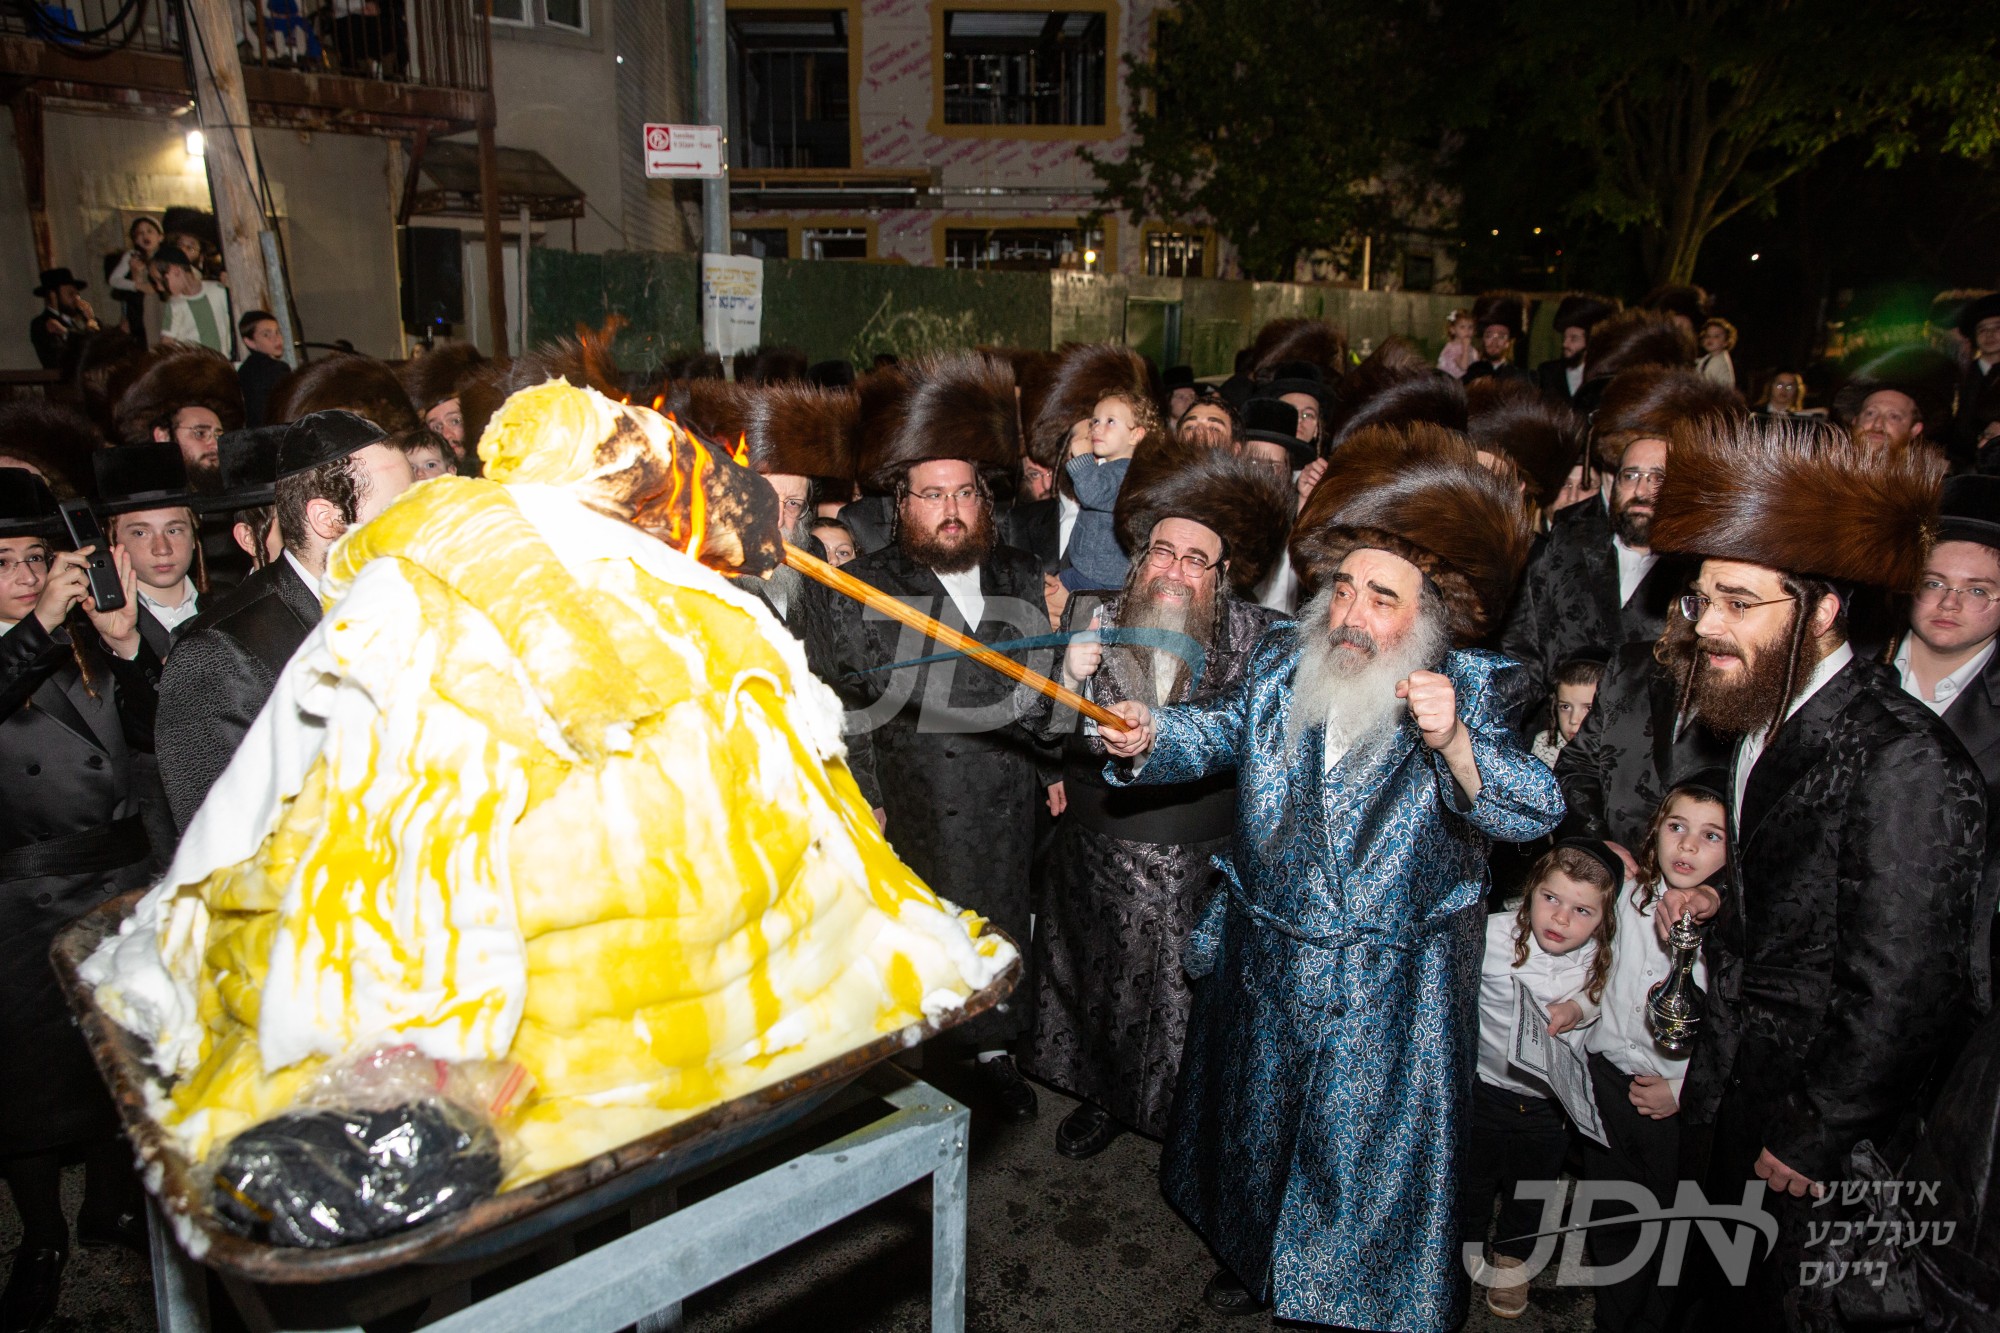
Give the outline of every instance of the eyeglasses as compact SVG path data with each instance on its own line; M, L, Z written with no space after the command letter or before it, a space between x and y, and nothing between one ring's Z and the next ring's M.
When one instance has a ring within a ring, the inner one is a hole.
M806 502L800 499L781 497L781 510L787 513L795 513L803 510Z
M1933 604L1942 602L1948 594L1957 594L1966 604L1979 611L1988 611L2000 598L2000 593L1984 587L1956 587L1935 579L1925 579L1917 586L1916 599L1919 603Z
M26 567L33 573L45 574L50 564L50 558L46 555L29 555L18 558L0 556L0 578L8 578L17 568Z
M912 493L911 498L927 507L936 508L945 506L948 502L960 507L969 507L979 500L979 491L974 487L968 486L949 491L933 489Z
M1200 552L1179 553L1166 544L1155 544L1146 551L1146 563L1152 567L1162 569L1177 563L1188 577L1198 579L1215 566Z
M219 426L199 425L175 427L175 435L184 435L196 441L217 441L224 432Z
M1692 624L1700 621L1711 606L1717 607L1723 623L1730 625L1741 624L1748 610L1757 607L1798 600L1790 596L1760 601L1752 601L1736 598L1711 599L1703 594L1684 594L1677 603L1682 616Z
M1666 475L1664 469L1621 468L1617 474L1618 481L1629 487L1638 487L1644 483L1656 487L1663 485Z

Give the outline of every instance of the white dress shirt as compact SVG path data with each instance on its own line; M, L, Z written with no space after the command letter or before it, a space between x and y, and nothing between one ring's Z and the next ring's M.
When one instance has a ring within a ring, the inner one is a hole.
M976 631L983 618L985 599L981 586L981 573L979 565L967 570L950 574L939 572L937 576L943 584L950 598L964 620L968 629Z
M142 604L162 626L170 632L186 621L198 614L198 595L192 579L184 576L182 588L182 600L178 606L170 606L156 600L143 583L139 585L138 594Z
M1597 946L1594 939L1563 955L1550 955L1530 933L1527 960L1518 968L1513 965L1517 913L1507 911L1488 916L1479 995L1479 1045L1477 1070L1480 1080L1513 1093L1547 1099L1554 1094L1540 1079L1509 1064L1515 1009L1515 979L1522 980L1545 1009L1562 1000L1576 1000L1584 1009L1587 1023L1592 1009L1583 994Z
M1753 769L1764 751L1766 742L1765 733L1760 731L1744 735L1738 742L1734 780L1734 816L1740 821L1745 793ZM1853 659L1852 647L1844 642L1818 664L1807 687L1786 710L1785 721L1791 717Z
M1585 1032L1585 1050L1602 1056L1627 1075L1654 1075L1668 1080L1678 1101L1688 1059L1669 1056L1658 1044L1646 1014L1650 990L1668 975L1671 954L1655 933L1651 906L1642 910L1637 902L1642 885L1628 884L1617 903L1613 954L1598 1021ZM1692 979L1706 987L1705 963L1697 952ZM1656 893L1664 893L1664 884L1656 886Z
M1059 509L1059 530L1058 557L1065 554L1080 511L1080 503L1071 496L1059 490L1057 494Z
M1893 660L1904 690L1926 704L1935 714L1942 715L1965 688L1980 677L1994 655L1997 640L1990 640L1982 650L1935 684L1933 697L1926 697L1919 688L1911 667L1911 635L1906 634Z
M1574 366L1567 367L1564 372L1568 390L1572 397L1579 391L1583 382L1583 378L1586 367L1584 363L1580 363Z
M1614 533L1613 543L1618 565L1620 601L1621 606L1629 602L1636 591L1658 560L1658 556L1649 550L1641 552L1630 547Z

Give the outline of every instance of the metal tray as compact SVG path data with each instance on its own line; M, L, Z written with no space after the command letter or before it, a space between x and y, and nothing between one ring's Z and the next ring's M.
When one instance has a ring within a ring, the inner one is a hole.
M54 968L135 1150L141 1177L188 1254L228 1278L255 1285L348 1283L416 1265L488 1268L535 1247L562 1227L608 1212L636 1196L784 1129L805 1116L870 1067L989 1010L1007 997L1021 977L1021 959L941 1022L915 1024L875 1039L833 1059L529 1184L498 1194L459 1213L381 1240L322 1250L266 1245L229 1232L212 1212L198 1171L146 1111L145 1087L151 1078L142 1041L104 1014L76 970L104 939L114 934L143 894L136 891L111 900L64 928L51 950Z

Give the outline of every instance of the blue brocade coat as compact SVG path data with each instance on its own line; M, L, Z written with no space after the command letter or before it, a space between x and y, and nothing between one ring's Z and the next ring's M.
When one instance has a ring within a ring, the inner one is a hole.
M1307 732L1296 757L1287 752L1285 727L1298 651L1295 625L1268 631L1234 692L1211 703L1157 709L1155 745L1136 778L1115 763L1106 770L1112 782L1184 782L1233 767L1238 771L1238 825L1219 892L1190 940L1186 963L1197 984L1178 1097L1162 1162L1163 1189L1231 1269L1284 1317L1370 1329L1446 1330L1462 1308L1464 1281L1457 1234L1458 1149L1473 1075L1489 837L1522 842L1552 830L1565 808L1552 773L1513 741L1502 715L1520 665L1488 652L1449 652L1440 670L1452 679L1483 784L1468 807L1441 756L1425 747L1407 716L1388 745L1351 753L1325 774L1323 728Z

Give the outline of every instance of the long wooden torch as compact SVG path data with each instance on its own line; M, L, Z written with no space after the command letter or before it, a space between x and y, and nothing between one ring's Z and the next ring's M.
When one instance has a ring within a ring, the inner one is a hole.
M1123 733L1126 724L1118 715L970 637L913 608L893 596L788 543L783 549L788 566L840 593L920 631L949 648L1096 721L1102 727Z

